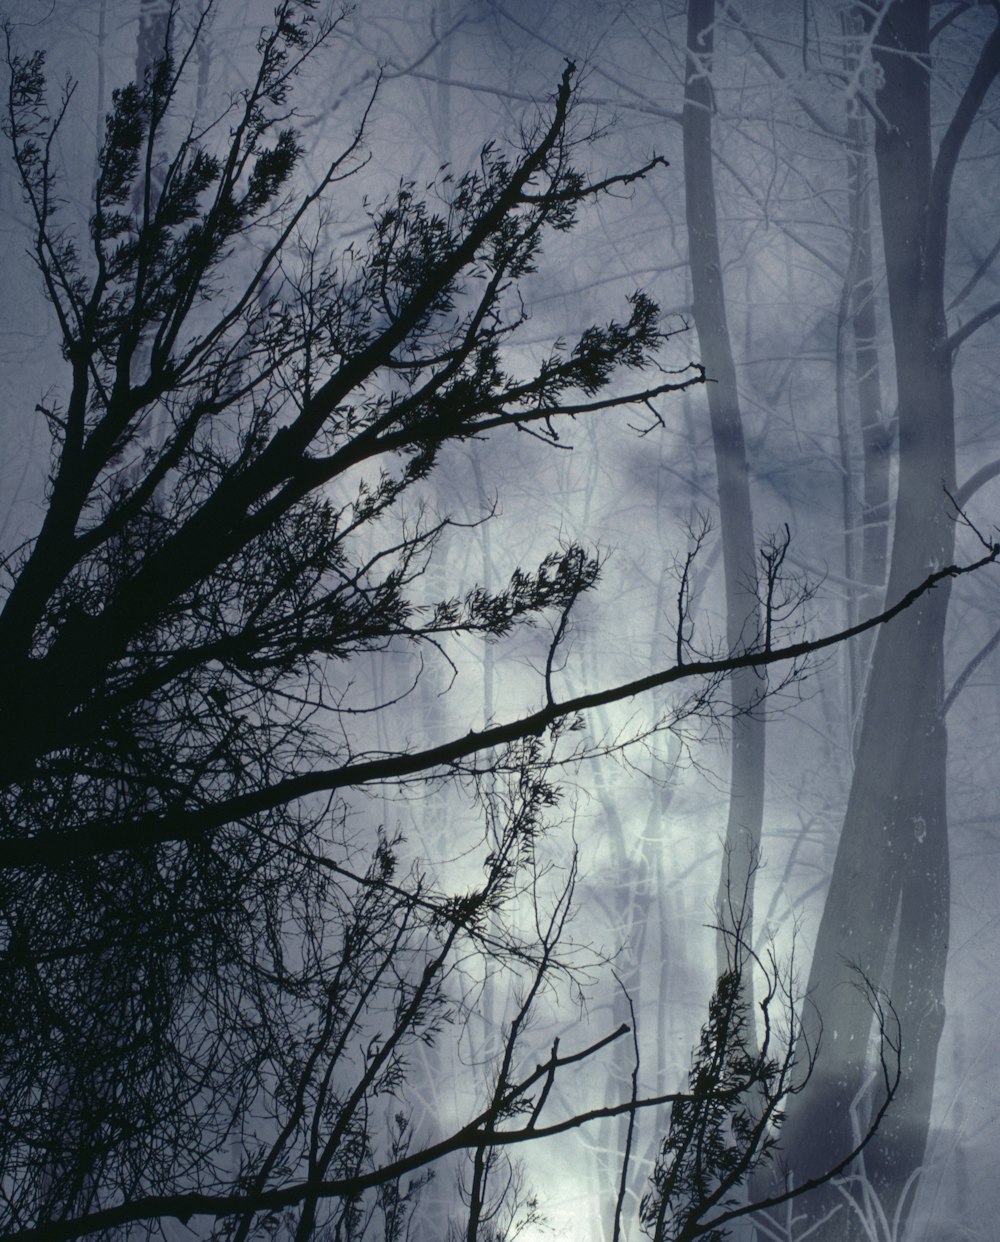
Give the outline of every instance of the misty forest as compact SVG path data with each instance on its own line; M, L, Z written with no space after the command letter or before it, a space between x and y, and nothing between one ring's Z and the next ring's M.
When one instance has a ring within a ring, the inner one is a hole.
M1000 419L1000 3L968 0L356 0L4 0L0 382L0 1237L21 1242L88 1238L420 1242L722 1242L992 1242L1000 1215L1000 817Z

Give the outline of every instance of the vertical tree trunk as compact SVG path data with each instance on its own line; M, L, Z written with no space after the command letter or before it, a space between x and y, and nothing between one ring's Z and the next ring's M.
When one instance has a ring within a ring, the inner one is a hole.
M883 412L872 253L870 138L862 100L855 94L848 102L847 135L848 212L851 232L851 259L848 283L862 461L859 556L854 562L860 585L848 584L854 599L852 620L868 619L878 611L884 596L888 542L889 500L889 473L892 437ZM851 730L857 743L865 687L875 636L870 632L852 641L852 669L857 671L851 699ZM847 47L847 70L853 74L861 74L867 89L873 89L872 75L858 63L864 21L856 10L844 14L843 30ZM846 536L854 541L854 530Z
M715 0L689 0L687 28L687 61L683 116L683 148L688 236L694 315L701 358L710 381L706 387L716 464L727 612L727 644L734 652L755 639L761 627L756 589L756 558L746 450L724 296L712 158L713 68ZM720 925L719 970L724 969L738 921L744 939L752 937L754 871L759 854L764 792L765 724L752 710L762 690L756 673L750 669L733 673L730 798L724 857L718 895Z
M857 237L855 276L852 289L852 316L859 415L863 457L862 540L860 571L862 590L859 602L859 619L866 619L876 613L883 597L888 544L889 498L889 475L891 434L883 413L871 240L871 197L869 185L870 169L865 121L863 115L851 115L848 126L850 149L848 174L851 203L851 226ZM871 638L864 643L870 652Z
M950 901L946 804L947 737L943 717L943 647L949 592L945 584L881 631L875 645L855 773L809 981L813 1015L805 1014L811 1043L823 1037L814 1077L790 1107L782 1144L797 1182L836 1163L851 1146L851 1116L865 1090L872 1014L851 973L854 967L888 990L899 1017L902 1037L902 1085L884 1126L865 1156L865 1171L891 1221L908 1177L919 1167L925 1150L938 1044L943 1024L943 989ZM952 560L954 527L948 492L955 489L954 404L943 295L948 192L958 150L996 68L1000 47L994 34L941 146L935 166L931 150L929 0L893 0L871 19L876 32L873 51L883 81L877 95L876 156L899 406L899 481L887 598L894 601L932 569ZM809 1237L817 1242L866 1235L845 1209ZM835 1192L812 1196L814 1220L842 1201Z

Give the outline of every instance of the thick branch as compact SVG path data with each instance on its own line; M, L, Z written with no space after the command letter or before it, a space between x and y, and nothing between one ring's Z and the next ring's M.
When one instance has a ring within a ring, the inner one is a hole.
M248 819L306 797L364 785L398 781L417 776L432 777L470 757L539 734L560 720L682 681L700 677L718 677L742 668L759 668L808 657L892 620L942 581L972 573L1000 558L1000 544L993 544L980 560L966 565L949 565L931 574L893 606L867 620L835 633L775 648L676 665L635 680L549 704L518 719L469 733L428 749L351 762L332 769L320 769L287 778L272 785L204 807L156 813L120 823L96 823L71 834L48 833L21 840L9 840L0 845L0 867L8 868L39 865L203 836L228 824Z
M947 231L948 203L954 171L963 145L990 86L1000 72L1000 18L982 50L975 68L941 142L932 175L928 213L929 227L937 233L937 245L930 248L943 253Z
M946 343L947 350L953 354L963 342L971 336L981 327L1000 315L1000 300L984 308L971 317L967 322L950 334Z
M456 1152L487 1146L508 1146L561 1134L594 1121L610 1119L644 1109L667 1106L688 1097L683 1093L671 1093L589 1110L540 1128L531 1123L515 1130L496 1130L493 1109L487 1110L441 1141L362 1175L328 1180L305 1181L248 1195L217 1195L195 1192L145 1196L82 1216L8 1234L9 1242L63 1242L141 1220L175 1218L185 1223L195 1214L220 1218L295 1207L308 1199L354 1198L377 1186L387 1184ZM563 1057L554 1055L514 1088L510 1095L523 1093L554 1071L589 1058L628 1033L629 1028L625 1024L582 1051Z
M960 511L964 509L974 494L982 487L1000 474L1000 459L996 459L977 470L956 492L954 499L957 510Z
M998 629L976 653L969 661L956 679L952 687L943 700L941 711L942 715L946 714L976 671L1000 644L1000 629Z

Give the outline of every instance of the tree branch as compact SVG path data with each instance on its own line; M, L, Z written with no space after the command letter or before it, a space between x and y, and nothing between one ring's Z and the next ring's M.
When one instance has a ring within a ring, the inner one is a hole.
M691 678L720 676L742 668L760 668L810 656L891 621L944 580L967 575L997 561L1000 556L1000 544L992 544L984 556L969 565L949 565L931 574L891 607L865 621L817 639L805 640L776 648L676 665L634 680L550 704L517 719L476 731L427 749L350 762L334 769L320 769L283 779L271 785L197 809L179 807L118 823L95 822L71 834L46 833L19 840L9 840L0 844L0 868L32 866L204 836L228 824L243 821L305 797L365 785L399 781L416 776L440 776L464 759L541 733L560 720Z
M930 248L943 254L947 231L948 203L954 171L963 145L990 86L1000 71L1000 16L997 25L983 47L976 66L940 144L931 179L928 213L928 228L937 234L938 244Z
M947 338L946 349L953 355L960 345L984 325L1000 315L1000 301L997 301L979 311Z

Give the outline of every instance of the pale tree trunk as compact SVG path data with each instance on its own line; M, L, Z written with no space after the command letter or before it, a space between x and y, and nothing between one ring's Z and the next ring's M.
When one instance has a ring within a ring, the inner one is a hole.
M862 592L859 602L859 619L866 619L877 612L884 591L888 541L889 501L889 474L892 434L883 412L871 241L869 165L863 117L852 117L849 127L851 151L849 170L853 228L857 235L856 271L852 291L852 316L860 427L863 453L862 538L860 569Z
M860 519L860 555L854 562L860 582L850 622L871 618L882 604L887 562L889 510L889 475L892 435L883 411L872 245L870 141L866 113L859 97L849 100L847 128L847 169L851 247L849 296L862 459ZM875 636L870 631L851 642L857 678L852 689L852 732L857 741L865 684ZM844 16L843 28L848 48L848 72L857 73L858 42L863 32L861 14L852 11Z
M755 588L756 560L747 458L723 286L712 156L712 115L714 105L711 78L716 14L714 0L689 0L687 27L687 58L683 118L683 147L687 219L694 316L701 358L710 382L706 386L717 474L727 616L727 645L734 653L756 639L760 629L760 611ZM760 695L762 685L753 669L734 672L731 681L732 710L730 794L724 857L718 895L720 972L726 967L737 925L745 944L752 940L754 870L759 856L764 794L765 724L752 710Z
M781 1142L795 1181L818 1174L841 1158L852 1144L851 1118L868 1080L872 1012L856 985L855 967L890 992L902 1030L902 1084L886 1122L865 1155L865 1172L891 1221L907 1178L919 1167L925 1150L938 1045L943 1023L943 990L950 900L946 803L947 738L943 718L943 644L949 592L945 583L881 631L875 645L854 778L810 974L807 1037L814 1043L823 1035L817 1067L806 1089L791 1101ZM899 407L899 480L887 597L895 600L933 569L952 560L954 523L947 491L955 492L954 404L943 295L948 192L959 149L997 67L1000 43L993 35L934 161L930 142L929 0L896 0L871 18L877 31L873 51L883 80L877 95L876 157ZM816 1242L868 1236L834 1191L815 1193L810 1213L815 1221L839 1203L843 1209L809 1237Z

